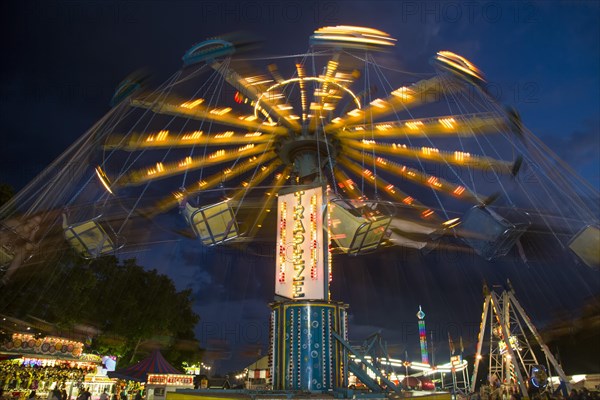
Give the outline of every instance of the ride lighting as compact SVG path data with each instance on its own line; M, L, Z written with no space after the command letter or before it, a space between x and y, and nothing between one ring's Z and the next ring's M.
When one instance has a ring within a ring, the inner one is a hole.
M360 109L354 109L350 111L347 114L352 117L356 117L360 116L362 112L361 111Z
M439 120L440 124L441 124L446 128L451 129L455 127L456 122L454 118L442 118L440 119Z
M178 167L184 167L192 163L192 158L191 156L187 156L184 160L180 161L178 165L180 166Z
M391 92L392 95L397 97L403 100L409 100L413 98L415 93L413 90L406 87L402 87L400 88L395 90Z
M453 193L458 196L462 194L465 190L466 189L462 186L457 186L455 190L454 189Z
M204 99L200 98L195 100L182 103L181 105L180 103L180 107L188 109L192 109L196 107L204 102Z
M210 114L213 114L221 116L226 114L230 112L233 109L230 107L223 107L225 108L220 108L214 109L210 111Z
M110 194L114 194L112 191L110 187L110 182L107 176L99 165L95 169L96 176L97 176L101 183L104 187Z
M435 154L439 153L439 149L435 148L426 147L422 147L421 149L423 154L428 155Z
M470 153L463 152L459 151L455 151L454 154L455 159L460 162L462 162L469 158L470 157Z
M155 135L152 134L147 137L146 142L163 141L166 139L169 133L169 131L167 130L161 130Z
M460 218L453 218L442 223L443 226L447 228L451 228L455 227L460 224Z
M386 33L375 29L363 27L351 26L335 26L333 27L324 27L317 30L314 33L311 37L311 42L317 44L323 42L332 42L352 44L359 44L381 46L389 47L390 46L394 46L396 39L392 38Z
M381 109L385 109L387 106L387 102L379 98L370 102L371 105L373 106Z
M417 130L424 125L422 121L410 121L405 123L405 126L412 130Z
M181 140L185 141L186 140L192 140L197 139L201 137L203 133L203 131L195 131L190 133L184 134L181 138Z
M215 135L214 137L215 139L228 138L232 136L233 136L234 132L232 131L225 131L227 132L220 133Z
M211 155L207 158L212 159L226 155L225 154L225 150L223 149L221 149L211 154Z
M477 79L482 81L484 80L482 72L474 65L465 58L449 51L441 51L436 54L435 59L441 63L451 67L454 69L467 74Z
M164 171L164 167L163 163L159 162L160 163L156 163L156 166L152 168L148 168L147 173L148 176L154 175L156 174Z

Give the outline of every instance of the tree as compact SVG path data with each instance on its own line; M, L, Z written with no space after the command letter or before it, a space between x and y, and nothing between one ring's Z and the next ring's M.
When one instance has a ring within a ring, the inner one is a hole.
M71 254L62 258L59 262L37 269L34 274L22 272L6 287L0 299L14 316L33 315L56 324L58 328L67 330L77 324L84 324L99 330L92 343L92 348L100 353L117 355L126 362L132 362L140 358L140 348L151 340L164 348L166 358L176 364L186 361L195 361L201 356L201 350L194 336L193 330L200 317L192 311L191 290L177 291L172 280L154 270L146 271L132 259L120 262L116 257L108 256L99 258L89 262Z
M7 184L1 183L0 184L0 207L6 203L10 199L14 196L14 191L13 187Z

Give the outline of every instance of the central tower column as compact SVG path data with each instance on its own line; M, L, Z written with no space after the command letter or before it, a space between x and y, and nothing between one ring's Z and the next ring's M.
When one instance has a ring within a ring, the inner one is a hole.
M275 289L276 301L271 304L270 347L270 365L273 390L330 391L337 387L347 386L346 366L347 361L342 347L333 336L333 331L347 339L347 305L329 300L330 261L326 189L318 178L314 184L298 185L287 191L281 191L278 197L277 219L278 225L276 254ZM301 183L311 179L319 169L316 155L302 152L295 161L296 173Z

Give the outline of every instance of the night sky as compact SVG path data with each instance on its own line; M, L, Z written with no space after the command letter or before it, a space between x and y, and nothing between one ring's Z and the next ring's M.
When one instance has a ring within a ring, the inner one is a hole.
M399 41L391 54L407 71L432 72L429 60L438 50L449 50L465 56L483 70L498 101L518 108L525 125L594 187L600 189L600 2L427 2L401 1L254 2L188 1L81 1L2 2L2 51L0 181L21 188L109 109L108 103L117 84L131 72L145 67L157 85L181 67L181 57L192 44L220 34L245 29L264 39L261 55L299 54L308 50L308 37L318 27L337 24L367 26L385 31ZM333 297L351 304L351 339L358 341L381 328L394 356L418 358L417 310L422 305L441 358L447 357L446 331L450 331L456 341L461 334L469 348L476 339L482 300L481 283L500 284L510 277L526 309L541 326L565 315L571 317L587 298L599 293L599 272L557 256L550 265L538 262L525 263L516 256L488 263L475 255L438 250L425 256L405 249L392 249L360 258L341 256L335 259ZM245 252L196 249L190 240L166 246L160 254L138 254L140 264L159 269L173 277L180 288L193 286L201 321L196 331L214 364L221 372L242 367L266 351L268 314L267 302L272 300L273 275L272 250L269 244Z

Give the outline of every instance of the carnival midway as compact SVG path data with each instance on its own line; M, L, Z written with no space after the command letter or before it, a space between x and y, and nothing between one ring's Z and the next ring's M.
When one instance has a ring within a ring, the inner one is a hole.
M573 262L597 269L600 263L597 194L523 125L517 110L498 104L487 91L485 74L463 56L444 49L431 56L431 76L398 87L396 74L377 60L396 44L396 39L377 29L353 26L328 26L313 31L308 52L265 59L249 55L252 43L243 36L222 35L197 43L182 56L183 68L158 87L147 87L144 76L131 75L118 86L110 103L112 108L42 173L0 209L2 283L7 286L31 268L69 251L90 262L112 255L117 257L176 233L172 220L183 220L199 246L246 248L260 237L274 235L274 293L270 316L268 353L232 377L211 376L210 365L196 364L181 371L169 364L158 349L132 366L110 354L86 354L88 335L61 337L32 332L31 321L3 315L0 372L3 398L179 400L257 398L390 398L422 396L433 399L597 398L598 375L568 376L519 301L520 295L509 280L482 283L480 327L474 354L466 355L462 337L447 337L449 359L436 359L428 336L425 307L414 304L414 323L420 339L405 346L419 348L420 359L390 353L382 333L375 333L358 345L349 342L349 305L330 296L338 256L386 253L393 245L430 253L441 247L472 252L485 261L534 253L531 236L542 235ZM524 170L537 178L524 184L518 177ZM234 96L219 96L225 84L233 88Z

